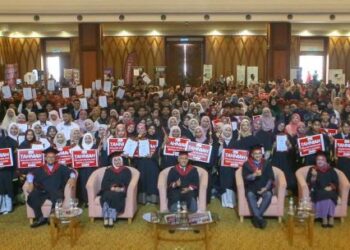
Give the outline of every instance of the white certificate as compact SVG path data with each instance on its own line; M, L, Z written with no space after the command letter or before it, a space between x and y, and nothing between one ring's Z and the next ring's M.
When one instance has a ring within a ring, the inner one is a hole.
M133 156L138 145L138 142L134 140L130 139L128 139L125 144L123 149L123 153L128 156L132 157Z
M133 72L134 77L135 76L139 76L140 74L138 67L137 69L134 69Z
M147 74L143 76L143 80L146 84L150 84L151 82L151 80Z
M150 155L150 147L149 140L139 140L138 143L139 157L148 157L146 156Z
M118 79L117 83L119 87L125 86L124 85L124 79Z
M76 95L82 95L83 93L83 89L82 85L78 85L77 87L76 85Z
M125 93L125 89L121 88L118 88L116 95L117 98L122 99L123 99Z
M70 96L69 92L69 88L62 88L62 96L65 98L69 98Z
M84 95L86 98L90 98L92 94L92 89L90 88L85 88L84 91Z
M2 91L4 99L8 99L12 97L12 95L10 87L6 85L7 86L3 86L2 89Z
M42 142L44 150L50 147L50 142L45 138L41 138L39 139L41 143Z
M16 79L16 84L18 85L22 83L22 79Z
M159 78L159 86L164 87L165 85L165 78Z
M96 80L95 83L95 89L97 90L101 90L102 88L102 84L101 80Z
M276 138L276 148L277 152L283 152L288 151L287 142L287 135L277 135Z
M32 143L31 145L31 149L35 149L42 150L44 149L44 145L41 141L40 143Z
M27 131L28 127L28 125L24 123L24 124L19 123L15 124L18 126L20 133L25 133Z
M92 83L92 90L96 90L96 84L94 80Z
M104 89L103 87L104 92L110 92L112 87L112 85L111 81L105 81L104 84Z
M28 88L23 88L23 95L25 100L32 100L33 98L32 92L32 88L30 88L26 87Z
M185 88L185 93L188 94L191 92L191 88L192 87L188 86L186 87Z
M25 136L23 135L19 135L18 138L18 145L19 145L25 140Z
M87 110L88 108L87 99L85 98L79 98L80 103L81 105L81 109Z
M51 79L49 79L48 82L47 89L50 91L55 91L55 80Z
M36 99L37 97L36 89L34 87L32 90L32 95L33 99Z
M237 123L238 122L234 121L232 122L231 123L232 129L233 131L237 130Z
M98 98L99 102L99 106L103 108L107 107L107 97L105 96L99 96L99 100Z

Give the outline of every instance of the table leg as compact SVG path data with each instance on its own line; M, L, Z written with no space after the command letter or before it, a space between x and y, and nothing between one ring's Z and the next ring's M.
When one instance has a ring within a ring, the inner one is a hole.
M294 231L294 218L291 216L289 216L288 220L288 224L287 228L288 236L289 244L292 245L293 245Z
M309 245L312 246L313 244L313 235L314 231L313 233L314 225L314 215L310 215L308 219L308 231Z
M154 241L154 249L157 250L158 248L158 228L156 222L154 225L153 223L153 227Z
M209 225L207 224L206 223L204 232L205 234L205 249L208 250L209 248L209 242L210 244L209 239Z
M50 217L50 228L51 240L51 244L53 248L57 241L58 240L59 232L58 224L56 219L52 217Z

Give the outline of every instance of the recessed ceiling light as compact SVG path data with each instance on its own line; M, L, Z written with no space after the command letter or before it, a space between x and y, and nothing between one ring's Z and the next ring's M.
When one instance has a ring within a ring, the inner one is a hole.
M210 32L207 34L213 36L218 36L223 35L220 31L216 30L214 30Z
M301 32L297 35L302 36L312 36L313 35L310 31L306 30L305 30Z
M240 32L239 31L239 35L244 36L254 35L254 33L248 30L244 30Z
M341 36L341 33L337 30L335 30L331 32L327 35L330 36Z
M158 31L154 30L152 31L147 35L154 36L160 36L161 35Z

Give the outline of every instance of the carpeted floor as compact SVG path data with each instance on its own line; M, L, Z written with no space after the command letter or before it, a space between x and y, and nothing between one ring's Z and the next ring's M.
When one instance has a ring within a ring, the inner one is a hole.
M252 227L249 218L242 223L240 223L235 211L231 209L226 209L222 208L218 200L214 200L209 206L210 211L220 214L220 221L211 227L212 238L210 244L210 249L247 249L251 250L255 249L326 249L330 250L337 249L350 249L350 220L346 220L342 225L337 219L335 228L331 229L322 229L319 223L315 224L315 236L313 248L308 247L305 235L296 236L293 247L289 245L287 240L284 223L279 224L277 219L268 219L268 227L264 230L259 230ZM145 212L158 210L156 206L149 205L147 206L140 206L137 214L132 224L128 225L126 220L120 220L113 229L105 229L102 224L102 220L98 220L93 223L89 222L86 209L81 219L82 228L78 242L72 249L139 249L146 250L154 248L152 234L152 227L142 220L142 216ZM35 229L30 229L26 215L24 206L20 206L12 213L8 215L0 215L0 249L20 249L25 250L30 249L34 249L38 250L51 248L49 229L47 226ZM160 242L159 249L179 250L186 249L204 249L204 244L200 242L182 244L178 243ZM54 249L71 249L69 240L66 236L59 239ZM179 238L184 237L188 238L201 236L192 232L170 234L164 231L165 236L170 237Z

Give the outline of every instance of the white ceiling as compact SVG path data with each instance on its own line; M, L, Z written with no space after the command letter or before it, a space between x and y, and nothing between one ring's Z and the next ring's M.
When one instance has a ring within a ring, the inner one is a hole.
M245 12L255 13L259 12L266 13L338 13L350 12L350 0L255 0L175 0L154 0L150 1L140 0L105 0L101 1L95 0L59 0L55 1L45 0L22 0L10 1L0 0L0 13L7 14L19 13L28 14L44 14L53 13L58 14L99 13L228 13L247 13Z

